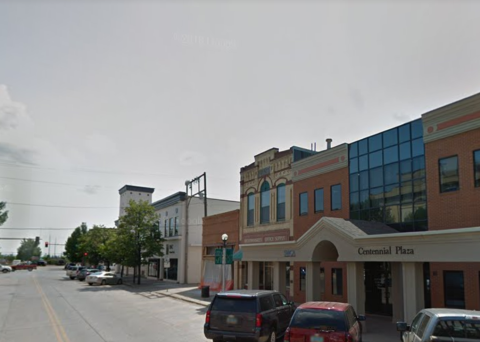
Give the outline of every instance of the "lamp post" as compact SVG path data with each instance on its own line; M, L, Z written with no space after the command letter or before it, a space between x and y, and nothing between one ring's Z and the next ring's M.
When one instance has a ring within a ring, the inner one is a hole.
M223 234L222 237L223 244L222 263L222 292L226 291L225 290L225 280L226 274L225 270L226 262L226 244L228 239L228 235L227 234Z

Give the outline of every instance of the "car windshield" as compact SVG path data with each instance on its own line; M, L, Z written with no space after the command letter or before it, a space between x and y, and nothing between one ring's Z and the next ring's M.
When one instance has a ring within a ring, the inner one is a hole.
M213 302L212 306L212 310L218 311L237 312L243 312L252 313L256 312L256 301L254 297L248 298L242 297L238 298L218 296Z
M345 320L345 316L344 312L338 311L329 310L309 309L297 309L293 316L291 321L290 326L291 327L322 330L329 331L345 331L346 327Z

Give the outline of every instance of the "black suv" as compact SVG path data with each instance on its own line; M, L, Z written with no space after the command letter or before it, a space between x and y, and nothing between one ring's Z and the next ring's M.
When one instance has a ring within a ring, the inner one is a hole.
M234 290L217 293L213 299L208 309L204 326L204 333L207 338L216 341L241 341L239 340L266 342L265 341L275 342L278 337L283 336L288 326L295 309L294 303L287 301L284 295L276 291L260 290Z

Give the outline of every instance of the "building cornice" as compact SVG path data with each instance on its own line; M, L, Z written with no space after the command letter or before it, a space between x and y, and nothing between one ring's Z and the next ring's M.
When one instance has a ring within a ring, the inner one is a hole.
M292 163L292 171L293 175L292 178L294 182L312 177L321 174L348 167L348 144L345 143L323 151L321 151L314 155L294 163Z

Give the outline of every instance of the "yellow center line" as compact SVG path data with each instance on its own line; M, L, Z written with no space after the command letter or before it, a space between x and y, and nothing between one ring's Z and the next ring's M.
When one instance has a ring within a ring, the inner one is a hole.
M70 341L54 310L45 294L35 276L32 277L32 278L37 290L40 295L46 311L48 315L50 320L58 342L70 342Z

